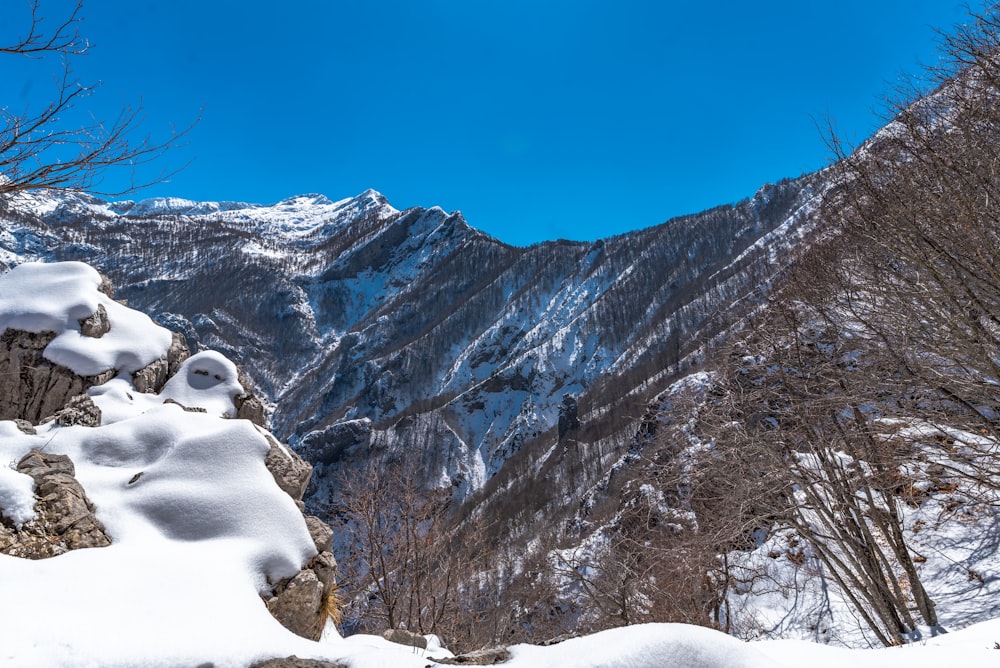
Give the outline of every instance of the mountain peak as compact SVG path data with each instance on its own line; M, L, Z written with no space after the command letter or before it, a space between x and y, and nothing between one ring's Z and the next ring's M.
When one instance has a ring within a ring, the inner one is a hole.
M202 202L176 197L155 197L144 199L139 201L127 200L110 203L108 208L116 214L128 217L144 217L160 215L202 215L226 211L254 208L258 205L241 202L226 201L216 202L212 201Z

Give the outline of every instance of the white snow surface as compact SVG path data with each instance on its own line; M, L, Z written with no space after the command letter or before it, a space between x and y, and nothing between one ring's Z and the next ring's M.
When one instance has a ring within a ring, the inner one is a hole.
M31 477L5 466L0 466L0 514L12 521L19 530L23 524L34 519L36 515L34 511L34 483ZM0 439L4 438L12 429L18 431L16 426L10 421L0 422Z
M12 421L0 421L0 493L0 511L16 524L32 519L31 480L9 467L32 448L67 455L114 543L110 547L77 550L38 562L0 555L0 667L164 667L210 665L220 668L241 668L267 658L293 655L343 662L354 668L399 667L421 668L450 653L432 639L429 651L418 651L367 634L342 639L329 624L321 642L309 642L284 629L267 611L259 595L278 579L292 575L315 554L315 548L294 501L278 487L263 462L269 446L263 434L251 422L223 417L235 391L236 367L218 353L194 355L159 396L136 392L126 372L90 393L104 413L100 427L41 425L34 436L22 433ZM515 645L508 667L679 667L782 666L939 666L946 661L971 666L997 665L1000 622L995 620L900 649L848 650L797 641L745 642L708 629L676 624L650 624L611 630L547 647ZM44 266L23 265L0 279L0 321L7 326L52 329L61 335L78 334L74 320L90 315L99 302L108 309L113 331L134 327L132 336L102 337L100 346L71 345L81 369L102 366L110 359L125 369L163 351L158 344L135 353L160 333L138 314L96 297L96 272L80 264ZM188 412L163 398L207 408L207 413Z
M23 263L0 277L0 332L13 328L35 333L54 332L57 336L45 349L44 356L51 361L66 367L81 375L90 376L112 369L134 372L165 355L171 341L170 332L156 324L146 315L123 306L98 290L102 279L96 270L80 262L52 263ZM112 324L111 330L98 339L81 334L79 321L94 314L102 304Z
M175 376L168 380L161 392L161 397L173 399L183 405L204 408L210 414L222 417L236 417L236 411L233 399L244 392L238 378L238 371L235 365L223 355L214 351L204 351L194 355L184 362Z

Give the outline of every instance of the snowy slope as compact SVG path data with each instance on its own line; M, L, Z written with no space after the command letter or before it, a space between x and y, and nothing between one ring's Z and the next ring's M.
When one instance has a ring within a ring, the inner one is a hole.
M9 266L31 258L87 260L112 277L122 297L188 337L190 344L218 349L242 365L274 407L271 428L322 464L310 504L318 512L331 502L333 492L323 482L374 452L391 453L422 447L430 481L450 485L461 499L480 489L525 444L553 430L564 393L591 407L586 419L600 423L653 397L711 337L738 319L744 299L781 267L783 257L815 219L813 213L827 183L818 175L763 188L752 200L595 243L552 242L523 249L509 247L470 228L459 214L435 208L396 211L374 190L334 202L320 195L297 196L269 206L162 199L111 204L81 195L32 193L20 196L0 214L0 258ZM366 439L345 443L339 426L362 418L372 422ZM639 416L629 423L607 427L627 441ZM630 393L630 407L616 407L616 398Z
M197 665L242 668L265 658L289 655L340 662L355 668L432 665L448 651L434 647L423 653L367 635L344 640L331 631L317 644L287 632L270 616L258 594L278 578L293 574L316 550L293 499L279 489L263 463L269 444L250 422L213 415L213 408L232 401L237 371L229 361L214 352L190 358L159 396L141 394L122 376L90 391L105 410L99 427L40 425L35 434L25 433L12 421L0 421L0 457L11 462L34 448L71 457L81 482L114 541L110 547L77 550L37 562L0 555L1 628L0 665L24 667L97 666L163 667ZM850 652L788 641L749 644L708 629L674 624L642 625L608 631L546 647L512 646L509 667L595 667L683 665L689 667L812 665L931 666L958 659L968 666L993 665L1000 624L990 622L907 649ZM80 264L26 265L0 278L3 295L0 322L32 330L49 329L59 337L80 331L76 316L82 306L105 302L95 273ZM129 344L146 342L151 349L139 357L166 353L159 326L124 307L111 313L111 331L120 325L130 328L134 340L82 338L74 363L84 367L104 359L129 359L138 354ZM31 519L31 479L5 467L0 480L0 513L20 524ZM183 398L189 405L207 407L210 413L188 413L176 404L162 404L166 396Z

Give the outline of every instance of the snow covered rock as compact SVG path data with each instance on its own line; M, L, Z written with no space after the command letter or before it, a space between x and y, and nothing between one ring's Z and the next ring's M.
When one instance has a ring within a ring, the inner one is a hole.
M301 636L318 640L325 624L325 616L320 614L323 605L325 586L311 569L304 569L280 587L275 587L277 594L267 602L267 608L286 628Z
M53 415L44 419L42 423L53 421L62 426L80 425L85 426L100 426L102 417L100 409L88 394L80 394L68 400L65 406Z
M255 664L250 668L347 668L346 664L338 662L334 662L310 659L302 659L295 656L278 659L272 659L259 663Z
M170 333L143 315L112 300L109 280L90 267L77 261L56 264L26 263L0 277L0 419L23 419L36 424L55 415L91 387L106 383L120 372L134 373L169 356L172 341ZM88 409L85 420L93 421L94 411ZM78 418L63 418L63 424Z
M79 395L91 387L110 380L115 374L114 370L108 370L93 376L82 376L63 366L55 364L44 357L44 351L56 337L55 332L44 332L38 333L15 329L6 329L0 337L0 419L23 419L35 424L61 410L71 398Z
M67 455L49 454L33 449L19 461L16 470L32 479L37 500L34 507L35 517L20 527L14 528L0 524L0 553L23 558L36 559L52 557L74 549L109 546L111 542L102 523L95 515L95 507L75 477L75 467Z
M456 656L452 658L446 658L436 659L436 662L447 665L491 665L502 664L508 661L511 656L510 652L505 648L492 648L479 650Z
M262 428L264 410L241 371L223 355L208 350L190 357L184 340L110 298L110 284L87 265L72 263L22 265L0 277L0 370L0 418L0 460L18 463L0 469L0 589L9 608L32 606L49 611L66 605L56 599L82 578L106 583L101 595L109 608L89 617L102 621L97 628L75 620L54 644L20 624L21 616L0 614L0 627L13 630L18 642L0 647L0 665L9 659L17 665L77 665L78 653L96 647L94 665L197 665L210 658L217 665L249 665L252 661L298 649L303 656L317 647L297 644L273 619L300 635L318 640L335 601L336 562L329 550L333 530L316 518L305 519L300 509L312 467ZM153 605L182 590L199 596L206 614L187 620L157 611L160 624L144 622L130 634L158 658L149 663L126 646L105 650L113 642L106 632L132 625L129 607ZM157 641L156 628L187 624L185 641L210 629L218 636L178 651L150 649ZM236 629L259 638L234 656L226 647L231 604L245 608ZM26 570L24 561L45 558L52 566ZM105 547L102 557L77 557L89 547ZM250 415L258 425L234 418Z
M191 355L183 335L173 332L171 343L164 357L159 358L132 374L132 382L138 392L149 393L159 393L168 379L176 374L180 367Z
M423 635L403 629L389 629L382 633L383 638L392 642L406 646L422 649L426 649L428 645L427 639Z

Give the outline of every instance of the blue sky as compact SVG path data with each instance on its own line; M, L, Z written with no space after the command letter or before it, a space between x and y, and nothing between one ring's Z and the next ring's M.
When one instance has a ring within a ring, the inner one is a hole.
M859 142L881 125L882 99L908 74L937 59L935 28L947 28L965 18L962 0L717 1L689 2L630 0L443 0L368 2L360 0L126 0L85 0L81 30L95 46L73 65L80 81L103 85L80 106L100 119L114 116L124 104L143 104L146 131L158 138L202 115L183 147L167 155L160 168L188 166L169 180L134 194L135 198L170 195L199 200L240 200L267 203L313 191L337 200L374 187L399 208L434 205L462 211L472 225L514 245L558 238L590 240L657 224L672 217L749 197L762 184L823 167L830 158L817 124L830 117L848 140ZM16 108L41 100L52 90L51 67L5 58L0 97ZM68 0L42 0L52 20ZM113 174L103 186L110 191L122 186Z

